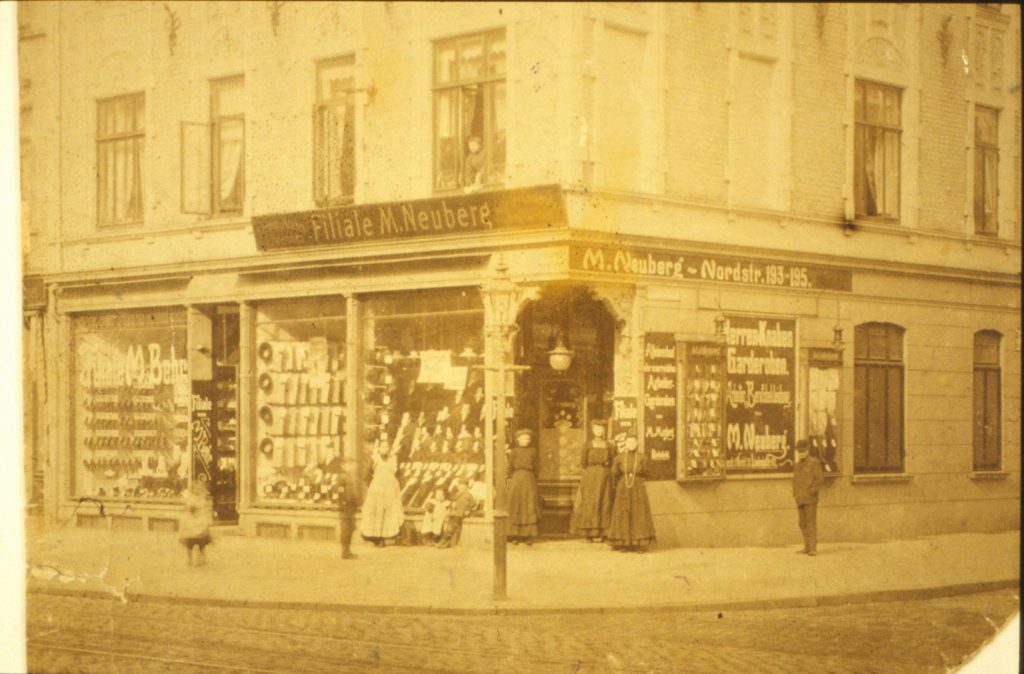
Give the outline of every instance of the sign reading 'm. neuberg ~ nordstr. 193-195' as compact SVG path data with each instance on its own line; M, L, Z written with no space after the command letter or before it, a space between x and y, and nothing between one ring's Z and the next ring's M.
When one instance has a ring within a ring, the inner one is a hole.
M289 213L257 216L252 219L257 246L261 250L316 246L331 246L360 243L368 243L434 236L477 234L491 231L559 227L567 226L564 199L560 188L556 185L456 195L427 199L371 204Z
M679 253L666 251L599 245L573 245L570 249L570 269L581 271L670 280L692 280L713 281L765 287L820 290L852 291L852 271L767 260L698 253Z

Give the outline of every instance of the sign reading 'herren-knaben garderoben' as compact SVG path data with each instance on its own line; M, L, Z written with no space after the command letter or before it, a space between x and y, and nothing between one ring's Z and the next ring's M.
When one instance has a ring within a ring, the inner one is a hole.
M563 195L558 185L545 186L398 202L381 203L280 214L257 216L252 219L257 246L261 250L314 246L328 246L398 240L409 238L474 234L497 230L561 227L567 225Z

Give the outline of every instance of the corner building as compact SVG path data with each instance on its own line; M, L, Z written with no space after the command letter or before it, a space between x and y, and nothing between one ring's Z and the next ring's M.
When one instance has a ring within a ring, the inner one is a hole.
M210 481L218 520L257 536L336 537L339 471L348 471L364 490L370 451L382 442L398 451L407 519L415 523L431 490L467 478L487 504L467 525L466 539L489 537L497 414L538 432L544 535L566 535L589 419L608 418L614 435L636 432L650 465L649 487L660 546L784 545L798 540L789 485L795 439L808 437L828 472L821 503L822 541L859 541L1020 527L1020 13L1014 4L483 4L454 7L416 3L40 3L19 6L25 295L26 472L32 504L50 520L105 527L89 498L105 502L115 528L176 530L179 494L192 479Z

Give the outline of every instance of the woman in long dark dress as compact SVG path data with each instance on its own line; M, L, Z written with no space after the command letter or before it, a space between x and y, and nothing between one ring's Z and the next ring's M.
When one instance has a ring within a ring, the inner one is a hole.
M604 538L610 524L612 508L612 497L610 475L610 467L613 456L612 444L606 439L606 425L601 419L590 422L592 438L585 444L582 459L583 474L581 478L579 500L573 520L573 534L584 536L591 541Z
M508 495L509 513L507 538L517 545L521 540L529 546L532 542L532 538L538 536L538 492L536 474L538 463L537 449L533 443L533 432L528 429L518 429L514 435L514 445L510 452L508 466L509 480Z
M617 455L612 463L611 478L615 484L615 497L612 511L611 524L607 538L613 549L645 551L648 545L655 540L655 532L644 478L645 470L645 459L637 450L637 438L630 436L625 439L625 451Z

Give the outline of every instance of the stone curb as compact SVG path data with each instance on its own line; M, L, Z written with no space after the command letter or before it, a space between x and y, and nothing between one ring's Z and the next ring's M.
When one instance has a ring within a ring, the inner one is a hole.
M353 612L393 614L476 615L601 614L667 612L714 612L806 608L930 599L1016 588L1020 587L1020 578L1014 579L950 585L926 588L874 591L844 594L757 600L710 602L687 604L662 604L627 606L583 607L510 607L495 604L474 607L361 605L312 602L268 601L125 593L128 602L197 605L228 608L251 608ZM34 586L27 589L28 593L100 599L115 599L115 595L105 591Z

